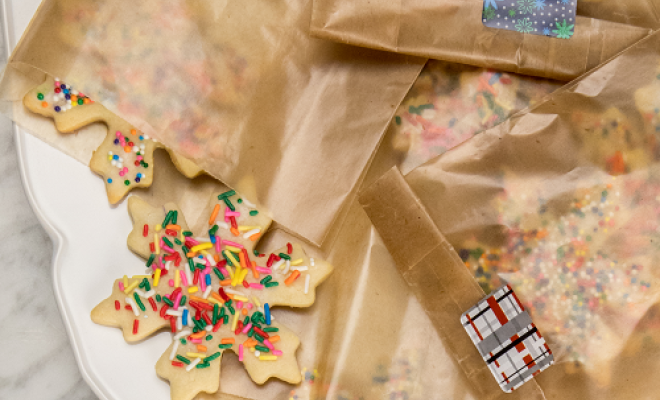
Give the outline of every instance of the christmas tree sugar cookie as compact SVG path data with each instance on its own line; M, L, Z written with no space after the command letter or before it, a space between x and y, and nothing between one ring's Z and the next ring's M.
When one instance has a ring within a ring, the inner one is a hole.
M170 382L172 400L191 400L200 392L214 393L219 389L221 356L226 350L236 353L254 382L262 384L272 377L295 384L302 380L295 353L300 343L294 332L274 321L273 308L277 306L308 307L314 303L316 287L326 279L334 268L327 262L309 257L300 245L289 243L270 254L260 254L253 248L272 221L230 190L215 197L208 208L209 218L202 232L191 232L180 210L173 203L154 209L138 197L129 198L128 205L133 221L133 229L128 238L128 246L146 260L150 275L118 278L113 284L111 295L92 310L91 319L99 324L121 328L126 341L133 342L145 339L158 330L167 329L173 333L172 343L155 365L157 374Z
M32 90L24 98L24 104L30 111L53 119L57 130L63 133L70 133L95 122L102 122L106 124L108 131L106 138L93 154L90 163L90 168L104 179L109 202L114 204L121 200L131 189L138 187L149 187L153 180L153 151L158 148L165 148L178 170L188 178L193 178L204 173L195 163L174 153L159 143L138 131L125 121L109 111L103 106L58 80L48 77L45 82Z

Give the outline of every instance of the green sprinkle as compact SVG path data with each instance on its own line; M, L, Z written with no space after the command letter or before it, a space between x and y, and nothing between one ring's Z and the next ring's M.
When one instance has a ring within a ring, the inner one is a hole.
M175 210L173 214L172 221L172 222L175 226L177 224L178 216L178 211Z
M145 287L146 292L147 291L150 291L151 289L149 282L146 277L145 279L144 277L143 283Z
M250 329L250 330L247 335L249 337L251 337L255 334L253 329Z
M182 245L182 242L177 238L174 239L174 240L177 245Z
M214 267L214 273L217 275L220 280L224 280L224 276L221 272L217 267Z
M39 93L38 92L37 97L40 100L44 100L45 96L43 95L45 94Z
M267 332L278 332L279 330L279 328L273 327L267 327L262 329L264 330L262 331Z
M144 280L140 281L140 282L138 286L139 288L143 288L145 284L145 280Z
M207 335L205 338L205 340L209 341L212 340L213 336L211 335Z
M280 284L277 282L269 282L264 285L264 286L269 288L272 287L277 286Z
M143 312L147 310L146 309L144 305L140 299L138 294L135 291L134 294L133 292L134 296L136 302L139 307Z
M264 337L263 337L257 333L256 332L254 336L259 342L263 342L264 341Z
M224 315L223 318L223 324L227 325L229 320L229 316L228 315Z
M256 210L251 210L249 213L250 216L254 216L258 215L259 212Z
M219 227L216 223L211 229L210 232L212 237L213 236L214 236L219 228Z
M249 316L246 316L243 321L243 324L244 326L248 324L249 322Z
M221 318L225 316L225 309L223 308L221 308L220 311L218 318Z
M253 250L253 254L258 257L259 257L260 253L256 250Z
M206 368L210 366L210 364L206 363L200 363L196 365L197 370L198 369L202 369Z
M168 306L172 307L174 306L173 302L169 299L165 297L162 298L162 299Z
M154 255L156 254L151 254L146 264L147 267L151 267L151 266L154 261L156 256Z
M268 352L270 351L268 347L263 346L259 345L256 345L255 348L261 352L269 353Z
M77 104L79 105L83 105L84 104L84 100L80 98L80 99L77 100Z
M272 276L271 275L267 275L267 276L260 280L260 282L263 286L264 285L272 280Z
M142 164L144 168L148 168L149 164L145 162L142 162Z
M242 198L240 198L236 201L240 204L244 203L243 202Z
M221 344L217 346L221 349L227 349L232 347L232 344Z
M188 231L183 231L183 236L188 237L192 236L193 235L192 232Z
M172 248L173 246L172 242L166 237L164 236L163 235L162 239L167 246Z
M232 262L226 255L223 250L223 252L221 254L222 256L226 261L228 265L233 266L234 266Z
M196 263L195 265L197 269L202 270L203 270L207 267L206 266L199 263Z
M227 307L232 315L236 314L235 313L235 309L229 304L228 303Z
M188 262L189 268L191 272L194 272L195 268L194 266L194 262L189 257Z
M180 341L182 345L186 345L187 343L187 342L184 338L180 338Z
M162 300L161 296L160 294L156 294L156 296L155 297L157 302L161 302Z
M188 365L192 362L187 358L180 355L176 355L176 358L180 361Z
M186 302L186 295L183 295L181 298L181 300L179 304L179 306L183 306Z
M187 255L190 251L190 250L187 246L183 245L185 246L182 246L182 251L184 255Z
M194 327L192 332L195 333L199 332L199 328L196 326Z
M279 253L279 256L284 259L286 260L290 260L292 258L287 254L283 253Z
M228 198L225 198L223 199L228 208L232 211L235 211L235 207L232 203Z
M212 320L213 325L215 325L217 323L218 313L218 309L219 307L217 303L215 303L213 307Z
M162 224L161 224L164 229L169 223L170 222L173 215L173 211L171 209L167 214Z
M195 326L196 327L200 330L204 329L205 326L200 324L203 322L195 318L192 318L192 320Z
M214 360L218 358L221 354L220 352L216 352L210 356L203 359L204 362L207 363Z
M396 116L395 119L395 121L397 125L401 125L401 121L402 121L400 116Z
M231 190L226 192L225 192L219 195L218 196L218 200L222 200L225 198L227 198L235 195L237 193L233 190Z

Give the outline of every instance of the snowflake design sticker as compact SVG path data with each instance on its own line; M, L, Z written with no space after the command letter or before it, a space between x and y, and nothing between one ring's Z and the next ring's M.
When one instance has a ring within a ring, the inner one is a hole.
M549 38L564 39L571 39L574 34L576 15L576 1L570 0L483 0L482 22L487 28L501 29L515 31L519 34L531 34L545 36Z

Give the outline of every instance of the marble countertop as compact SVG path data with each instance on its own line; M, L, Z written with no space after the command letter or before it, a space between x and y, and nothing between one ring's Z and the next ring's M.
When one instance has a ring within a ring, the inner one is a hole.
M0 253L2 280L6 283L0 293L0 345L4 362L0 364L0 399L76 400L97 398L81 376L54 297L51 268L52 248L51 241L34 214L28 202L21 180L17 155L11 121L0 115Z

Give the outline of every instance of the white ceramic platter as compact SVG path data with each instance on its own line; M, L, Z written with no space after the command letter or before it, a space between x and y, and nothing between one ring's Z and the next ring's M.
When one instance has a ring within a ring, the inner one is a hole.
M82 375L100 399L107 400L169 399L169 385L157 377L154 368L156 362L171 340L168 333L162 333L138 345L125 344L119 329L97 326L90 319L90 311L99 302L110 294L112 281L120 276L145 273L143 263L127 249L125 240L132 226L124 202L114 208L108 205L102 180L91 172L88 167L58 151L28 133L16 128L15 134L24 186L33 210L54 242L54 253L52 263L52 276L57 302ZM4 23L7 48L13 49L39 5L40 0L4 0Z

